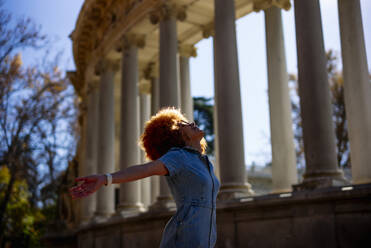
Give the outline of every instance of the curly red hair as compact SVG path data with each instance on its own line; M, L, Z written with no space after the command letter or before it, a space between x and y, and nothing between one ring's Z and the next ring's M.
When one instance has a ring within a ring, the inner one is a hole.
M180 148L186 146L185 141L179 127L178 123L181 121L188 121L184 116L180 111L180 110L173 107L169 107L160 110L156 115L152 116L150 120L146 122L143 133L140 138L140 144L142 148L145 152L147 158L151 160L155 160L159 158L168 152L168 150L174 147L178 147ZM207 144L205 139L203 138L200 142L203 153L205 152Z

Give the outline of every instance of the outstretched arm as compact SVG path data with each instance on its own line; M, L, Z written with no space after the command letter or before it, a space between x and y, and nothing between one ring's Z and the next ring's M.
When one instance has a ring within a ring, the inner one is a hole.
M140 165L132 166L125 169L111 174L112 176L112 183L121 183L133 181L154 175L165 175L169 173L165 166L161 161L157 160ZM107 183L106 181L107 179L105 175L92 175L90 176L82 177L74 179L77 182L83 182L80 185L70 188L70 193L73 199L78 198L82 198L87 196L95 192L102 186Z
M112 176L112 183L121 183L133 181L154 175L165 175L169 172L168 171L165 166L160 160L156 160L156 161L151 162L140 165L134 166L129 167L125 169L111 174Z

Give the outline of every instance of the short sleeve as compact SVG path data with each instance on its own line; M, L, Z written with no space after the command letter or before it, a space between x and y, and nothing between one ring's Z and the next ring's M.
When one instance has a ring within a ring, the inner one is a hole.
M181 171L183 167L182 164L183 164L182 159L182 153L181 149L173 149L175 148L171 149L165 154L161 157L159 159L166 167L167 168L169 172L169 176L173 176L177 174Z

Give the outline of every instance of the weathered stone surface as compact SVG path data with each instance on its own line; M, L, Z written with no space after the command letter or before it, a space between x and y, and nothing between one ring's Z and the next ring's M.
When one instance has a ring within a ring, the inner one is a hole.
M352 190L343 191L341 187L334 187L310 191L293 192L291 196L279 194L275 194L253 197L251 201L244 202L232 201L218 205L217 215L218 233L217 248L250 247L364 247L364 244L371 244L371 238L369 234L371 228L371 184L353 186ZM125 247L142 248L159 247L162 231L168 219L175 213L173 212L165 213L144 213L134 217L123 219L115 219L105 223L91 225L75 231L74 235L68 237L55 235L46 237L47 247L77 247L77 239L79 248L92 247Z
M93 237L94 235L93 242L93 247L99 248L116 247L120 247L120 230L118 229L113 226L114 227L106 228L102 228L94 232ZM81 247L83 247L84 243L80 243Z

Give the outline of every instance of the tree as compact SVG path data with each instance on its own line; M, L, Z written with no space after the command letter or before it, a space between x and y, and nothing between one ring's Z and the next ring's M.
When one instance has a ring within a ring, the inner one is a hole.
M26 185L21 190L28 193L22 194L27 201L27 209L33 209L34 213L47 202L41 203L40 188L44 185L50 183L55 185L55 178L71 158L74 150L74 130L76 115L76 100L72 86L63 74L58 68L59 61L58 56L52 60L48 60L48 55L43 62L33 66L23 66L20 52L27 48L39 49L47 47L46 37L40 34L40 28L36 27L30 19L22 19L17 21L14 27L11 25L12 17L3 10L0 1L0 169L5 170L9 173L8 179L3 181L1 185L0 206L0 246L4 245L6 239L10 240L12 235L18 232L24 233L26 229L19 229L19 226L10 224L15 222L12 213L12 200L20 185ZM21 218L23 212L18 212ZM49 199L52 203L56 199Z
M36 237L40 236L40 231L37 224L46 220L40 209L31 207L31 205L28 199L30 197L27 182L24 180L15 180L8 204L6 213L7 221L6 235L8 240L11 240L12 245L15 247L22 247L37 246L38 241ZM8 185L10 178L10 173L7 167L5 166L0 167L0 198L3 200L5 191L4 188Z
M215 138L214 129L214 122L213 115L214 111L213 98L198 97L194 97L193 99L194 109L194 118L195 122L205 133L205 138L208 144L207 153L208 154L213 154L214 152L214 142Z
M335 53L331 50L326 53L328 78L333 112L332 120L333 119L335 130L336 142L337 158L339 167L343 168L346 167L350 167L350 154L349 141L347 129L347 123L345 110L343 77L341 72L337 69L338 59ZM292 107L294 130L294 135L296 146L297 159L299 167L304 167L305 160L304 159L304 147L302 131L302 126L300 114L299 96L298 95L297 80L295 76L291 75L290 78L290 82L293 86L292 97Z

